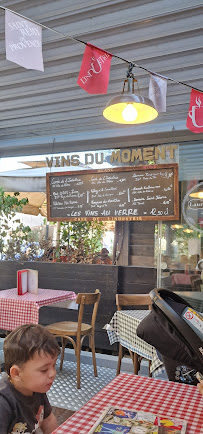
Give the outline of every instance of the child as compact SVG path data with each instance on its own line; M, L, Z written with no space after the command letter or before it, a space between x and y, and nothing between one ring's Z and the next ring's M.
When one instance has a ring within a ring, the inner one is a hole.
M5 367L7 374L0 382L0 434L34 434L39 426L44 434L50 434L58 426L57 421L53 413L49 402L46 393L50 388L54 380L56 373L55 365L60 349L56 340L43 326L39 325L28 324L19 327L13 331L5 338L4 345Z

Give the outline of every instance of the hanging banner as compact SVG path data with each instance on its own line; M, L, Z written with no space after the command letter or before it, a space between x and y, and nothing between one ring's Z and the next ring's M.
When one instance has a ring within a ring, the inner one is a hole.
M29 69L33 69L37 70L44 71L43 59L42 52L42 27L36 24L31 21L21 17L5 9L5 33L6 55L6 59L15 63L25 68Z
M187 118L186 127L195 133L202 133L203 131L203 93L192 89L190 99L190 104Z
M166 112L166 100L167 84L167 80L158 76L150 74L149 93L149 97L152 101L153 102L156 109L159 113L164 112Z
M92 94L103 94L107 93L107 90L109 81L109 77L112 55L109 53L101 49L90 44L87 44L85 50L81 66L80 72L78 77L77 84L84 89L87 93Z

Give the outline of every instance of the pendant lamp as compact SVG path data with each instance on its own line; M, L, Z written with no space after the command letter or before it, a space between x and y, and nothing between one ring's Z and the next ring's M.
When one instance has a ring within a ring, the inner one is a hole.
M180 224L174 224L170 226L172 227L170 228L175 229L182 229L184 226Z
M188 196L193 197L196 199L203 199L203 191L197 191L196 193L192 193Z
M137 82L132 73L132 69L134 65L130 65L127 74L127 78L124 82L122 94L114 97L108 102L106 107L103 112L103 116L109 121L121 124L139 124L148 122L154 120L158 116L158 112L155 108L153 102L149 98L134 94L134 83ZM128 85L128 89L126 93L124 93L126 82Z
M190 193L189 196L192 198L198 199L202 200L203 198L203 182L201 179L198 184L196 186L197 191L195 192Z
M201 191L200 191L193 193L189 194L190 197L199 199L203 199L203 190Z
M193 233L194 231L192 229L186 228L187 229L183 229L183 232L190 234L188 233Z

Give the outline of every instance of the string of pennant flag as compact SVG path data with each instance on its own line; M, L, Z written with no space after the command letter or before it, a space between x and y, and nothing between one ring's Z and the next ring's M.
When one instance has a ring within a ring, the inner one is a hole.
M71 39L85 45L85 49L79 74L77 84L89 94L103 94L107 93L112 56L117 58L130 65L131 70L134 67L140 68L150 74L149 91L149 96L158 112L166 112L166 103L167 81L171 81L191 88L190 102L186 125L190 130L196 133L203 132L203 91L188 84L159 74L149 70L141 65L123 58L79 39L69 36L15 12L1 5L0 8L5 10L5 33L6 59L15 63L25 68L44 71L42 48L42 28L45 28L58 34L65 38Z

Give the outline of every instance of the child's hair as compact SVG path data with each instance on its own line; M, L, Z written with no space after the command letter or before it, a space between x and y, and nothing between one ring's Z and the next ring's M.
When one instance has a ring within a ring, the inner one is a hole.
M20 367L29 360L33 358L36 352L40 355L41 352L43 352L54 357L60 354L60 348L54 336L46 330L43 326L39 325L32 324L28 324L19 327L14 330L5 338L4 345L3 350L4 348L5 369L8 375L10 375L10 368L15 364Z

